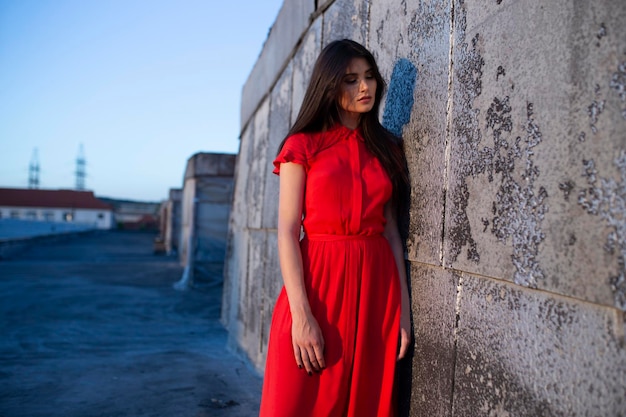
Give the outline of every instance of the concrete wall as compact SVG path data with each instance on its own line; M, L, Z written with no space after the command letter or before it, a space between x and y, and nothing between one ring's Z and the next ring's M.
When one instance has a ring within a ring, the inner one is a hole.
M179 244L179 257L181 264L190 268L192 275L191 281L196 282L209 280L214 281L216 277L221 279L225 255L227 234L232 199L233 185L233 179L236 155L228 154L199 153L192 156L187 163L181 199L180 213L181 217Z
M626 416L626 265L626 5L625 1L535 0L339 0L323 2L286 0L243 91L241 142L226 263L223 320L229 330L231 345L243 351L262 370L273 303L281 285L276 246L277 178L271 174L273 155L299 108L312 65L321 48L332 40L347 37L365 44L375 54L389 88L381 118L386 127L404 136L412 184L411 207L407 243L415 337L412 364L404 369L403 413L413 416Z

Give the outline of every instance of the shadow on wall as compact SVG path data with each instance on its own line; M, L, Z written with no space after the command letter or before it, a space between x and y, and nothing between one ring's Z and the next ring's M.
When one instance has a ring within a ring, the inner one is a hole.
M401 138L403 127L409 122L414 102L413 94L417 77L417 69L408 59L402 58L395 63L388 89L382 123L384 127L397 136Z
M413 63L407 59L401 58L395 63L388 89L382 123L385 128L398 137L402 137L403 127L410 121L414 100L414 91L417 78L417 70ZM402 241L406 242L408 238L410 202L411 189L406 189L405 194L406 200L400 202L400 207L398 213L398 222Z
M385 128L397 136L401 138L403 128L410 120L412 110L414 102L414 91L417 78L417 69L408 59L402 58L395 63L388 89L382 123ZM397 374L399 385L398 397L400 401L399 408L399 416L409 416L411 400L412 363L413 349L411 348L407 357L400 362ZM399 224L401 235L404 239L408 236L409 204L407 204L400 215ZM412 280L408 279L409 287Z

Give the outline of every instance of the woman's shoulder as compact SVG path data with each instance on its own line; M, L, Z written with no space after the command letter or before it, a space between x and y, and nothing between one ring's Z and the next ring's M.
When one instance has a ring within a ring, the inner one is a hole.
M308 170L310 161L314 153L314 139L312 138L310 133L303 132L299 132L286 137L273 164L275 168L273 172L279 175L281 163L291 162L303 165Z
M287 147L288 149L297 150L307 155L308 157L312 157L322 148L325 141L325 136L323 132L299 132L291 135L286 138L283 147Z
M285 140L284 146L288 145L292 147L294 146L302 148L310 147L311 141L310 133L303 132L300 132L289 135Z

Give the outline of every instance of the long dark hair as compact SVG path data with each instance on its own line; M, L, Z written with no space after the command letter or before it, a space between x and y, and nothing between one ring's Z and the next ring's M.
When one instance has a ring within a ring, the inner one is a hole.
M357 58L364 58L370 66L377 84L374 104L372 110L361 115L359 123L367 148L379 161L391 179L393 186L393 195L392 199L396 209L401 209L407 202L407 193L409 189L409 181L406 166L406 161L401 140L383 127L378 119L380 104L386 88L386 84L382 77L372 54L365 48L357 42L347 39L330 42L322 51L316 62L298 115L294 124L279 147L279 153L287 138L294 134L304 132L318 132L325 131L340 122L338 104L341 82L352 59Z

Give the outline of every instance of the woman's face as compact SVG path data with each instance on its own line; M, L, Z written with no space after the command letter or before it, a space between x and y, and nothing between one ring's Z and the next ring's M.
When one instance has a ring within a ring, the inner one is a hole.
M375 103L375 97L377 85L373 69L364 58L353 58L346 69L346 73L341 81L340 90L338 101L341 119L346 121L353 120L357 121L361 114L368 112L372 109Z

